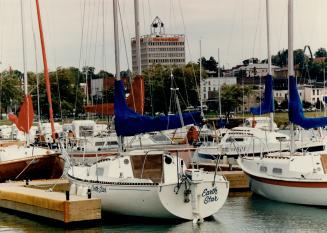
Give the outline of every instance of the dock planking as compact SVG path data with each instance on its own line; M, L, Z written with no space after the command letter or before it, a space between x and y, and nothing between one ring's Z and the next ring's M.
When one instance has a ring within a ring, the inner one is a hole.
M224 175L226 178L230 183L230 190L231 192L236 191L249 191L249 182L248 178L244 172L242 171L222 171L220 174Z
M49 180L45 181L32 181L29 185L25 185L25 182L20 182L4 183L0 184L0 207L20 212L26 213L56 220L65 223L69 223L96 220L101 220L101 203L100 199L83 197L74 195L70 195L69 200L66 200L66 194L63 192L52 191L43 188L45 187L56 184L54 187L64 187L67 181L63 180L62 182L57 180Z

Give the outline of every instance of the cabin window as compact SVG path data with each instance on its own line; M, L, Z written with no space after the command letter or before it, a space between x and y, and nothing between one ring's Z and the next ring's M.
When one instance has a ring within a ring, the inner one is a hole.
M240 142L244 141L244 138L234 138L235 141Z
M105 142L95 142L95 146L103 146Z
M260 172L265 173L267 172L267 167L265 166L260 166Z
M118 145L118 142L114 141L110 141L106 144L111 145Z
M240 142L244 141L244 138L236 138L230 137L226 139L226 142L232 142L237 141L235 142Z
M98 167L96 170L96 175L99 176L103 176L104 172L104 168L102 167Z
M80 126L79 129L80 133L79 133L80 135L78 136L83 137L88 137L93 136L93 127L91 126Z
M273 170L272 170L274 174L282 174L282 169L280 168L273 168Z

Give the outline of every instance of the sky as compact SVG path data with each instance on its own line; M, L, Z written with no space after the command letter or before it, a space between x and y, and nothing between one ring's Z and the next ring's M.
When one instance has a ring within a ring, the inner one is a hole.
M150 34L150 25L155 16L159 16L164 23L166 33L185 34L187 39L186 50L186 61L196 61L200 55L200 40L202 45L202 56L218 58L218 47L221 64L227 68L240 64L245 59L252 57L263 59L267 58L266 15L266 0L140 0L140 21L141 35ZM73 67L94 66L97 71L104 69L115 73L113 29L112 0L39 0L41 9L49 69L54 70L58 67ZM316 51L319 47L327 47L327 18L326 14L327 0L294 0L294 48L302 48L306 45L310 45L312 50ZM0 71L10 67L23 70L22 28L20 5L21 0L0 0ZM27 71L38 72L43 70L42 58L35 5L35 0L22 0L23 6L25 31L24 36L26 55ZM119 0L121 20L120 25L120 38L121 70L131 68L131 59L130 40L134 35L134 9L133 0ZM271 30L271 45L273 54L287 47L287 0L270 0Z

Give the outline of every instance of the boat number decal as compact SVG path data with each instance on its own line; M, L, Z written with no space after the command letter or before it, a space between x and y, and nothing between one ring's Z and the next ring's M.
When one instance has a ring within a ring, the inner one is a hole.
M202 195L202 196L204 199L204 204L207 204L213 202L217 202L218 200L218 196L217 196L218 194L217 187L213 187L215 188L207 189L207 188L203 190Z
M93 186L92 189L92 191L99 193L106 193L107 191L105 187L101 186Z

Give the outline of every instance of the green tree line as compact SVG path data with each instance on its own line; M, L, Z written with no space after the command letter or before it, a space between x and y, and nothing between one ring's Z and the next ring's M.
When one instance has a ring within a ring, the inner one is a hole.
M156 65L148 69L143 71L145 90L145 112L150 115L155 115L159 113L175 113L177 110L174 95L175 91L177 94L182 111L183 109L200 106L199 97L199 74L200 70L199 63L189 63L183 66L168 66ZM113 74L107 71L100 71L96 74L94 67L85 67L81 70L74 67L62 68L60 67L55 71L50 72L50 77L54 115L61 118L61 112L64 117L73 117L84 112L85 98L85 94L79 84L86 82L86 76L90 79L109 77L113 78ZM2 113L18 110L23 98L23 92L22 81L23 75L19 70L2 71L0 78L0 99L1 105L0 109ZM311 78L319 81L323 79L323 73L327 65L325 61L327 54L326 49L320 47L313 55L304 49L298 49L294 51L296 68L301 70L303 78ZM243 92L246 96L251 94L252 87L245 87L244 89L239 85L232 86L223 86L221 95L222 109L224 114L228 114L242 104L242 100ZM36 74L32 72L28 72L29 91L33 97L34 110L37 111L37 94L36 81L37 75L40 83L39 87L40 93L40 113L44 118L48 118L48 104L47 100L43 73ZM272 57L273 64L279 66L285 66L287 63L287 50L282 50ZM199 59L206 70L217 71L218 64L214 58L211 57L207 60L204 58ZM113 102L113 89L103 90L104 100L94 99L94 103L107 102ZM218 110L217 102L212 102L208 107L215 111ZM126 77L131 76L131 72L128 70L121 73L122 77ZM206 79L206 74L203 70L202 76ZM217 98L217 93L213 93L213 98Z

